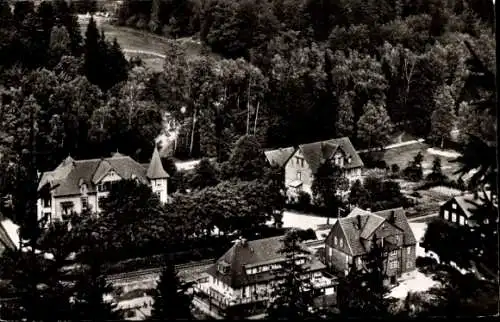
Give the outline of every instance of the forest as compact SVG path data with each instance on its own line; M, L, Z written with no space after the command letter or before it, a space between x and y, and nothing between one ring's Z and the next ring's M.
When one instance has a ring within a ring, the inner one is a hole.
M172 247L188 240L167 240L164 235L199 239L216 225L225 233L256 228L282 207L281 186L274 170L266 168L262 150L349 135L357 148L385 146L395 130L402 130L437 144L449 139L451 127L461 129L460 142L464 148L463 171L479 168L474 180L496 182L496 164L492 147L482 143L495 140L496 125L491 107L495 68L494 9L491 1L441 0L337 0L289 0L123 1L116 24L173 37L162 72L154 73L143 66L140 60L127 61L117 41L108 38L91 19L86 31L81 30L75 13L89 10L63 0L40 2L16 1L11 9L9 1L0 0L0 212L22 225L23 235L28 236L32 245L55 256L53 262L31 253L16 252L0 269L12 281L10 285L21 298L21 305L11 312L11 320L94 319L119 319L101 297L109 291L101 275L103 262L95 260L132 245L148 247L158 240ZM35 219L38 173L53 169L68 154L76 159L102 157L118 150L141 162L147 162L162 127L165 111L181 125L177 157L217 157L217 167L204 160L188 178L171 177L178 190L173 203L164 207L142 187L125 181L122 188L132 192L125 198L119 190L108 200L100 220L90 215L68 235L67 223L56 224L42 234ZM447 315L483 311L472 290L482 289L481 282L469 283L462 275L452 275L432 307ZM72 285L62 268L76 247L79 261L90 266ZM197 38L204 44L207 55L193 57L183 50L174 38ZM382 290L373 297L369 296L361 307L377 310L386 290ZM343 289L364 295L363 280L352 280ZM367 187L357 185L359 204L372 203L364 192ZM345 312L361 312L359 303L341 303ZM486 102L490 109L481 109L471 102ZM481 140L467 144L471 133ZM295 316L303 319L306 309ZM187 185L193 193L183 194ZM483 298L492 299L486 291Z
M366 1L286 0L265 1L259 0L195 0L191 1L173 0L133 1L123 1L117 17L117 24L165 35L173 38L192 37L200 40L209 50L223 58L201 57L187 57L177 50L167 54L164 72L158 75L156 90L157 101L179 119L183 126L185 154L192 156L215 156L220 159L227 158L228 148L241 134L255 134L264 148L281 147L348 135L357 147L376 147L386 145L393 130L403 130L441 145L450 138L450 129L457 127L490 139L494 138L494 126L485 115L473 111L467 103L485 93L466 93L462 91L465 80L471 72L465 63L470 56L466 43L471 45L493 71L495 66L494 51L493 3L489 1L405 0ZM179 113L180 106L185 106L184 113Z

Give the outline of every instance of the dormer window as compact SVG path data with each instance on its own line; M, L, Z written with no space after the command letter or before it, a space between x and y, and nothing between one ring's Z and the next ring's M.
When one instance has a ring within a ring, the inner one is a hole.
M228 274L230 270L230 265L227 263L223 261L219 263L218 264L217 269L219 273L223 274L224 275Z
M80 193L83 195L86 195L88 191L88 189L87 185L83 179L80 179L79 184L80 189Z

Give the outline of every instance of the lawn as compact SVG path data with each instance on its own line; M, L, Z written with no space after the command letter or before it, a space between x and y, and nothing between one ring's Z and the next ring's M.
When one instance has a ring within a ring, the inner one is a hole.
M96 23L99 29L104 31L107 40L113 40L115 37L127 56L138 56L142 58L146 66L156 71L161 71L163 67L163 59L157 55L163 55L169 45L169 38L130 28L112 25L109 20L101 17L95 17ZM202 55L203 46L198 41L191 39L179 39L178 41L186 51L190 57ZM78 19L82 34L84 37L89 19L84 15L79 15ZM136 51L143 53L135 53ZM155 56L150 54L155 54Z
M435 150L429 150L431 146L425 143L417 143L409 145L395 148L384 151L383 159L389 167L393 164L397 164L403 170L413 159L420 151L424 157L423 164L424 174L428 174L432 167L432 163L436 156L439 156L441 160L442 169L445 175L446 175L453 179L458 177L452 173L459 168L459 164L450 162L456 156L449 155L435 154Z

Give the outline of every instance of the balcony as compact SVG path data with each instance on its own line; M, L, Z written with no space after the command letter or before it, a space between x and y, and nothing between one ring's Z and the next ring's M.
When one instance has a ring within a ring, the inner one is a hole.
M248 297L242 297L239 295L234 295L230 293L223 293L216 290L205 283L194 286L194 295L197 301L201 301L211 311L220 316L238 315L245 316L250 316L261 313L266 309L269 296L266 292L257 292Z

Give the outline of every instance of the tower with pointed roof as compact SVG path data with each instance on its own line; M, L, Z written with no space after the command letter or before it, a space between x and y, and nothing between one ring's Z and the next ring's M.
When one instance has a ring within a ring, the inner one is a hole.
M161 161L157 147L155 146L153 153L146 175L150 182L152 191L158 196L161 202L166 203L168 199L168 179L169 175L164 169Z

